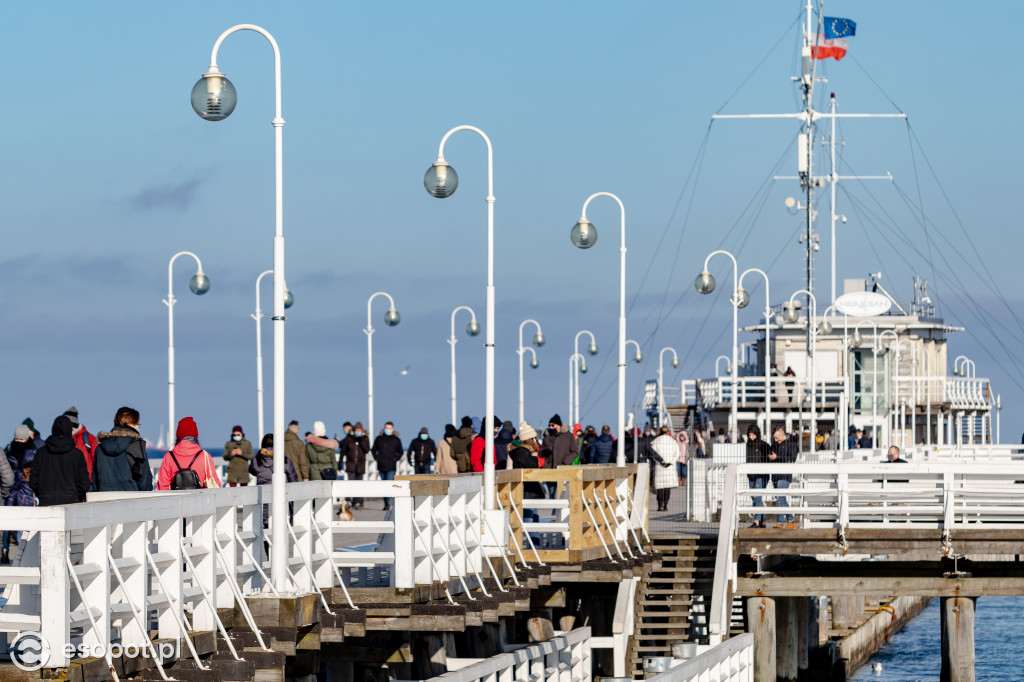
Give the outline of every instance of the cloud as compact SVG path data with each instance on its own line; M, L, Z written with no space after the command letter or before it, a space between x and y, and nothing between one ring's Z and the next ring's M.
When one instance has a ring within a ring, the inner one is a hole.
M133 207L140 210L159 210L167 208L181 211L188 208L195 198L202 179L198 176L179 182L168 182L148 187L128 197L128 203Z

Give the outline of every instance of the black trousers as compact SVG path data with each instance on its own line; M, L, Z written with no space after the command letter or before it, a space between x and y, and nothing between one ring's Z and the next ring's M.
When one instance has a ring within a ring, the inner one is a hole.
M657 500L659 507L666 508L669 501L672 492L672 488L665 488L663 489L657 489L656 492Z
M348 480L363 480L364 474L359 474L348 471L346 472ZM348 500L349 506L358 505L364 505L364 498L352 498Z

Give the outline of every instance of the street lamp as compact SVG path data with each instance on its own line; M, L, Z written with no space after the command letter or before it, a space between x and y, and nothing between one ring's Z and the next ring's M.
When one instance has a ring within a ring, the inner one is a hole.
M478 336L480 332L480 327L476 320L475 313L469 306L459 306L454 309L451 316L451 335L448 341L451 347L451 405L452 425L457 424L456 390L456 367L455 344L458 342L455 334L455 318L457 313L461 310L468 311L471 315L471 320L466 327L466 332L468 336L473 337Z
M872 444L877 446L878 438L877 414L878 374L878 364L877 360L879 350L877 326L875 323L868 320L861 320L855 326L854 334L852 336L851 343L853 347L860 347L863 343L863 338L859 329L861 324L870 325L872 328L872 350L873 358L872 381L871 396L872 394Z
M262 438L264 434L263 376L262 359L261 320L263 316L260 303L260 283L264 276L273 274L273 270L266 270L258 276L256 282L256 304L255 313L250 315L256 322L256 348L257 382L258 430L258 438ZM290 308L294 302L294 296L286 287L285 292L284 309Z
M643 362L643 354L639 345L635 340L626 340L626 345L632 344L637 349L632 359L635 363L639 363Z
M285 375L284 358L285 329L284 324L285 280L283 222L283 125L281 87L281 59L279 47L272 35L263 28L250 24L240 24L230 28L220 35L213 46L209 69L192 89L191 99L193 108L202 119L213 121L223 120L233 111L237 98L234 87L217 67L217 55L222 42L231 34L241 30L250 30L259 33L271 44L274 54L275 98L275 115L272 121L275 143L275 228L273 266L274 393L274 409L273 428L275 447L283 453L285 433L284 416ZM275 588L280 592L288 589L287 563L289 554L285 486L284 457L274 457L272 480L272 543L277 550L271 556L271 572Z
M394 301L390 294L383 292L377 292L369 297L367 305L367 326L364 330L367 336L368 346L368 419L370 439L377 437L374 428L374 406L373 383L372 336L374 332L371 319L372 301L378 296L383 296L387 298L390 306L385 315L384 320L386 325L392 327L397 325L400 320L400 316L395 307Z
M483 428L485 440L483 488L484 492L484 509L495 510L494 437L494 393L495 309L494 284L494 235L493 150L490 140L482 130L473 126L463 125L451 129L443 137L439 145L437 160L425 174L424 185L429 194L437 198L445 198L453 194L458 185L458 175L444 158L444 146L449 137L456 132L467 130L478 134L487 145L488 191L485 200L487 204L487 244L486 320L485 343L485 411Z
M536 354L533 348L523 345L523 332L525 325L532 324L536 326L537 331L532 340L533 345L539 348L545 344L546 340L542 332L540 324L536 321L532 319L527 319L522 322L519 327L519 345L517 350L517 354L519 358L519 419L518 424L522 424L525 420L524 401L524 384L523 357L525 352L529 351L532 357L530 367L536 369L539 365Z
M573 353L569 359L569 427L571 431L574 427L573 410L574 401L578 412L578 395L579 391L578 374L582 373L586 373L587 369L583 356L578 353Z
M960 355L955 359L954 364L953 374L968 378L974 378L976 375L976 366L974 362L964 355Z
M719 369L721 360L726 360L726 374L732 374L732 366L729 357L725 355L721 355L716 358L715 365L715 374L717 379L720 375Z
M625 451L621 435L625 430L625 377L626 359L625 355L626 339L625 296L626 254L625 227L626 223L624 206L618 196L608 192L599 192L589 196L584 203L580 219L572 228L570 237L573 244L581 249L588 249L596 243L597 237L596 227L586 218L586 208L594 198L601 196L610 197L618 203L620 210L620 278L618 332L618 384L617 407L617 431L620 435L617 440L616 453L616 466L625 466Z
M590 343L586 349L587 353L592 356L596 355L599 351L594 335L588 330L582 330L574 336L574 355L580 355L579 369L579 373L583 374L587 372L587 367L582 355L579 354L579 340L581 335L585 334L590 337ZM574 405L570 404L570 424L574 424L580 421L579 398L579 383L577 374L575 388L575 416L572 414Z
M765 438L771 442L771 431L772 411L771 406L772 394L771 389L770 356L770 325L771 321L770 286L769 278L763 270L756 268L751 268L746 270L740 275L735 299L737 308L745 308L749 303L750 299L749 295L742 285L744 277L750 273L760 274L764 278L765 284L765 307L764 312L765 326L764 367L765 393Z
M663 379L663 362L665 351L671 351L673 358L671 364L672 368L678 368L680 364L675 350L670 347L664 347L659 354L658 384L659 400L659 427L665 422L665 416L666 412L664 406Z
M730 252L723 250L718 250L711 253L706 257L703 269L695 281L695 285L699 293L708 294L712 292L716 285L714 277L709 273L708 266L711 258L719 254L727 256L733 261L733 295L729 298L733 308L733 334L731 372L732 378L731 413L730 435L732 443L738 443L738 317L738 305L742 299L739 293L738 266L736 259Z
M173 263L179 256L186 255L191 257L197 262L197 273L190 278L189 287L192 292L197 295L205 294L209 290L210 284L208 277L203 273L201 261L194 253L187 251L182 251L175 254L170 260L168 268L168 297L163 301L168 308L168 328L169 334L168 357L168 388L169 432L173 432L175 428L175 366L174 343L174 324L173 309L176 302L172 292L173 276Z
M895 352L893 362L891 400L891 413L887 408L887 428L895 428L897 421L897 409L901 399L899 388L899 339L897 333L893 330L884 330L877 334L876 341L879 347L879 353L884 354L886 350L882 344L882 340L888 335L892 336ZM905 444L905 435L902 423L900 425L901 437L900 447L903 448Z
M807 324L807 335L810 342L809 354L806 355L805 370L809 378L811 391L810 409L811 413L811 427L810 452L815 453L817 428L816 415L816 395L817 391L815 374L816 340L818 332L816 309L816 299L810 291L803 289L793 293L784 309L783 318L788 323L796 323L799 319L799 312L794 298L800 294L805 294L809 300L809 318Z

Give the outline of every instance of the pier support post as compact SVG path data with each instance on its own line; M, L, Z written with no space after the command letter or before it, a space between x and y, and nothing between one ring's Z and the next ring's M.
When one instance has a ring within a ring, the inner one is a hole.
M747 630L754 635L754 682L776 682L776 632L775 599L767 597L753 597L746 600L746 612Z
M805 674L810 669L810 655L819 645L819 614L817 597L797 598L797 664L798 670Z
M798 601L804 600L796 597L781 597L776 599L776 675L778 680L795 681L798 674L798 640L799 636Z
M975 678L974 668L975 650L974 632L975 610L975 599L963 597L942 597L940 615L942 633L941 640L941 657L942 661L940 677L941 682L974 682Z

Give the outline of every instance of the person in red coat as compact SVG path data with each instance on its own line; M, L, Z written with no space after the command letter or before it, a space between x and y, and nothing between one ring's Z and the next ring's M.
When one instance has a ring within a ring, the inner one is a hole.
M73 428L72 434L75 443L75 447L82 452L85 459L90 479L92 478L92 474L96 448L98 444L97 438L89 432L85 426L80 422L77 408L72 406L63 413L71 421Z

